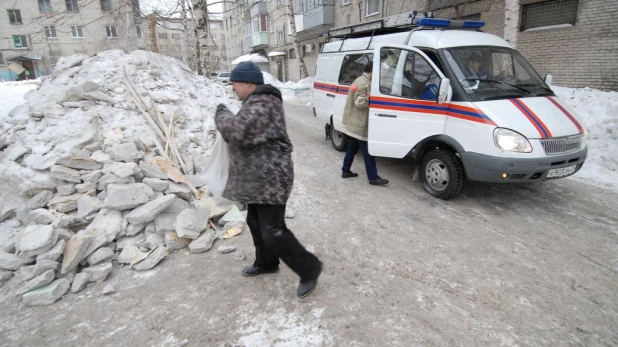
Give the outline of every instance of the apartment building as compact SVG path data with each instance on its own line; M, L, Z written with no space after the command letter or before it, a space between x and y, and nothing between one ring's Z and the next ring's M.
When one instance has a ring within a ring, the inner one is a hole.
M194 35L195 22L191 18L185 19L180 18L156 19L151 16L149 17L144 17L143 21L147 24L147 28L145 35L147 39L147 49L151 51L173 57L188 64L192 69L196 69L195 65L196 43ZM227 59L225 33L222 17L211 15L209 18L209 31L210 39L207 44L207 48L210 53L210 58L209 62L211 71L225 71L229 69L229 65Z
M141 27L142 19L138 0L22 0L18 1L0 1L0 78L7 80L16 80L25 78L25 68L30 74L29 78L34 78L51 73L54 65L60 57L80 53L91 55L97 52L110 49L132 50L136 48L145 48Z

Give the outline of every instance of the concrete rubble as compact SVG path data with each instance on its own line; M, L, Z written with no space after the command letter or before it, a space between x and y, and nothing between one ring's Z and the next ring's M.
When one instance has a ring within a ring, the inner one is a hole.
M227 222L244 223L244 217L233 202L211 198L206 182L198 171L206 163L215 138L214 123L211 118L216 106L198 105L195 95L177 88L178 102L155 105L169 125L171 113L175 114L173 127L174 141L185 162L186 172L173 165L171 169L160 165L162 158L155 142L155 135L118 77L124 68L141 96L150 103L147 91L169 87L181 79L200 92L196 95L217 95L223 99L227 92L222 86L207 83L207 89L196 83L191 72L179 67L175 74L161 77L173 82L139 79L136 67L143 62L149 66L160 64L162 71L169 68L170 60L147 52L129 54L119 51L107 51L88 58L68 69L60 64L60 70L42 81L41 88L26 95L28 102L0 120L0 233L7 231L6 237L0 237L0 284L28 306L50 305L69 293L78 293L91 283L106 281L117 267L126 265L137 271L146 271L158 266L169 253L189 247L185 254L208 252L220 235L214 230L222 230ZM119 61L121 69L91 81L97 62ZM190 100L198 106L188 110L182 100ZM102 294L115 292L114 287L106 286ZM190 132L197 125L203 133ZM199 194L194 194L193 187L199 188ZM120 86L124 93L116 93Z

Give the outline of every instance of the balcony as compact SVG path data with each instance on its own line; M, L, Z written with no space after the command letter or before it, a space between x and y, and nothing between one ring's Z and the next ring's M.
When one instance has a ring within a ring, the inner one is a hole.
M297 33L300 39L326 32L335 25L335 11L334 0L295 0L295 20Z
M247 46L252 48L255 49L264 48L268 46L268 42L269 36L268 32L257 32L245 38L245 42Z
M268 11L266 6L266 2L259 1L261 2L256 2L254 3L250 6L244 9L243 15L244 21L246 21L255 16L261 14L268 14Z

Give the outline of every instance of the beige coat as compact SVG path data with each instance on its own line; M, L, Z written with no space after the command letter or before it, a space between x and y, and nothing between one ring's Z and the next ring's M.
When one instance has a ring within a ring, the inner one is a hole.
M367 141L368 132L369 99L371 87L371 78L365 73L364 73L354 81L350 87L344 110L342 123L352 136L360 140Z

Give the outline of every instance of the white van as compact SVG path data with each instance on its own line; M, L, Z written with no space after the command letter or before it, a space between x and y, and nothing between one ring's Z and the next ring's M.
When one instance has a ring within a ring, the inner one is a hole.
M331 30L329 40L319 54L313 91L314 114L326 122L326 130L336 150L345 151L347 146L347 132L341 121L350 84L362 73L363 65L373 62L373 72L369 116L368 146L370 154L380 157L401 158L411 155L420 161L419 172L425 188L431 194L442 199L450 199L461 192L464 180L511 183L537 182L569 176L581 169L587 155L586 132L575 113L550 90L551 74L543 80L527 61L502 38L478 31L483 22L419 18L403 19L398 15L374 22ZM450 27L473 28L478 30L454 30Z

